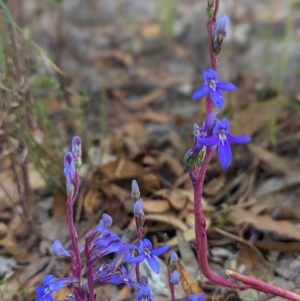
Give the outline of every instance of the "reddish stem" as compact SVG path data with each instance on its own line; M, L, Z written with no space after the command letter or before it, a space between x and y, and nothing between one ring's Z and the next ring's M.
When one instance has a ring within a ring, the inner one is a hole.
M135 215L135 221L136 229L139 241L141 241L143 238L143 233L142 229L139 225L138 219ZM140 282L140 276L139 267L139 263L137 263L135 267L136 276L137 282Z
M171 271L168 271L169 288L170 289L171 297L171 301L174 301L175 299L175 291L174 286L171 282L170 279L171 281Z
M74 290L75 294L75 298L79 301L80 291L80 281L82 268L82 264L79 247L78 244L78 235L74 224L73 215L73 206L79 190L79 178L78 171L76 171L75 178L75 191L73 195L67 199L67 207L68 223L71 239L72 245L72 249L75 255L73 259L72 260L72 276L77 278L79 282L79 287Z
M88 290L89 297L88 301L94 301L95 299L95 293L93 279L93 271L91 263L91 255L92 245L88 236L86 237L85 248L85 253L87 269L87 278L88 286L89 292Z
M299 301L300 301L300 295L296 294L292 292L265 282L252 277L246 276L230 270L226 270L226 274L242 282L252 288L261 291L285 298L290 300Z

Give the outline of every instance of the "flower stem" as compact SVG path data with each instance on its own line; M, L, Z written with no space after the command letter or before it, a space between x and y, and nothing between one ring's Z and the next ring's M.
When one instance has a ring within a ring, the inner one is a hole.
M92 245L90 240L88 236L86 237L85 248L85 253L87 269L87 276L88 288L89 292L88 293L89 295L88 300L90 301L94 301L95 297L95 293L93 279L93 270L91 264L91 259L90 261L91 255Z
M74 256L72 264L72 276L77 278L79 282L79 288L75 288L75 298L79 301L80 289L80 280L82 268L82 264L81 259L80 252L78 244L78 235L74 224L73 215L73 206L79 190L79 178L78 171L76 171L75 176L75 191L73 195L67 199L67 209L68 223L70 235L71 236L72 248L75 256Z
M171 297L171 301L175 301L175 293L174 286L171 282L170 279L171 281L171 271L168 271L169 288L170 289Z
M290 291L284 289L265 282L261 280L252 277L246 276L230 270L226 270L226 274L242 282L252 288L261 291L285 298L290 300L299 301L300 301L300 295L294 293Z
M135 215L135 221L136 229L139 241L141 241L143 238L143 233L142 229L139 225L138 219ZM140 282L140 278L139 263L137 263L135 267L136 276L137 282Z

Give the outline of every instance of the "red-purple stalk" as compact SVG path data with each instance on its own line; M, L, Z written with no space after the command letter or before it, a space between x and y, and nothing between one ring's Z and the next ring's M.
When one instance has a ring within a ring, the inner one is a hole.
M80 281L82 269L82 264L79 247L78 244L78 235L74 224L73 215L73 206L76 198L78 194L80 182L79 184L79 177L78 172L76 169L75 176L75 180L74 187L75 185L75 190L73 195L68 197L67 202L67 207L68 223L71 239L72 245L72 249L74 253L74 257L72 260L72 276L77 278L79 282L79 286L76 288L74 290L75 297L76 301L81 301L80 298Z
M268 293L274 295L282 297L287 299L296 301L300 301L300 295L276 286L257 279L252 277L246 276L233 271L228 270L227 269L226 274L242 282L247 285L253 289L254 289Z
M86 275L87 273L88 291L89 296L88 299L90 301L94 301L95 299L95 293L93 279L93 271L91 263L91 251L93 246L90 239L89 235L87 235L85 243L85 253L87 270Z
M135 221L136 229L139 241L143 239L143 233L142 229L139 224L138 218L135 215ZM135 267L136 276L137 282L140 282L140 278L139 263L137 263Z
M172 274L170 270L168 272L169 290L170 288L171 297L171 301L174 301L175 299L175 291L174 286L171 282L171 276Z

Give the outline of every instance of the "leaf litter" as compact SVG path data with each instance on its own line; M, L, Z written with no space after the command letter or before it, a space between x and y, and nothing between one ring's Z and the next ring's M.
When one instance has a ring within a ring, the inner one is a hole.
M197 267L193 243L195 237L192 188L182 164L182 156L192 145L192 124L203 119L203 110L189 99L191 92L199 83L199 70L208 63L202 55L206 46L196 28L200 18L186 12L198 11L197 3L177 4L176 29L168 39L164 39L164 24L151 8L154 1L146 1L141 12L136 1L111 1L112 6L86 1L73 2L68 0L66 14L49 7L46 3L24 4L24 26L28 26L38 45L44 45L46 52L25 53L22 47L31 47L24 37L12 31L18 41L16 49L12 50L8 42L6 52L18 56L10 70L17 87L14 93L1 88L3 109L1 113L0 210L0 250L2 282L0 288L6 299L11 299L25 288L30 287L29 301L33 299L33 288L47 272L65 276L68 270L50 258L49 249L54 239L61 238L65 245L70 245L67 229L62 161L63 151L74 133L79 133L83 138L85 171L81 176L82 185L76 210L76 218L80 241L96 225L103 211L111 214L116 223L113 230L129 242L136 241L132 220L132 201L130 195L130 184L133 178L138 181L144 202L146 215L145 235L155 243L166 242L180 253L180 270L183 290L178 290L178 299L191 292L199 294L202 289L207 293L207 300L246 300L250 293L241 294L219 289L202 278ZM300 112L292 82L290 91L276 90L274 95L263 94L268 88L268 82L260 80L255 71L235 71L229 58L227 74L240 88L226 104L226 113L232 120L232 132L252 136L251 145L235 148L233 166L224 174L214 156L207 174L202 204L208 232L210 263L215 272L223 275L228 267L280 284L294 290L299 280L299 192L299 146ZM98 290L103 300L135 300L130 289L105 286ZM261 15L249 21L246 13L237 9L235 25L261 25ZM241 43L233 37L225 51L227 57L239 56L246 65L247 60L233 43ZM50 56L67 77L56 74L49 63ZM163 294L156 300L169 300L168 289L158 287ZM165 281L150 274L152 288ZM52 21L55 14L61 14L60 26L56 26ZM18 18L17 6L11 5L12 16ZM239 45L250 51L256 44ZM137 12L139 17L132 23L132 15ZM202 57L203 66L194 65ZM57 298L62 298L68 292L61 292ZM41 13L42 19L36 18L37 11ZM274 25L272 18L263 19ZM158 277L167 277L165 271ZM283 206L290 197L294 199ZM150 273L146 266L145 273Z

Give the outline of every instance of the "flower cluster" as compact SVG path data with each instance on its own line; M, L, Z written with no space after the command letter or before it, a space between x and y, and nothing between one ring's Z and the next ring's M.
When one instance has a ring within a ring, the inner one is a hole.
M145 260L155 273L159 273L160 267L156 256L160 256L168 250L169 246L163 246L157 249L153 248L152 243L148 239L143 237L142 228L145 221L143 207L143 200L139 198L140 194L139 188L137 182L133 180L132 187L132 195L135 202L133 210L137 225L138 237L138 244L132 244L124 243L119 236L109 230L113 222L112 217L104 213L98 225L90 232L85 236L85 244L81 249L78 245L78 237L73 221L73 207L79 188L79 178L78 171L81 165L81 141L79 137L74 137L72 141L72 151L67 152L64 157L64 172L66 180L68 220L72 244L72 248L69 250L64 247L60 241L56 240L53 244L51 250L53 256L70 260L72 264L72 276L65 278L56 278L52 275L47 275L44 279L44 285L36 287L36 292L38 296L36 300L39 301L45 300L50 301L54 301L52 294L67 286L71 292L64 300L85 301L94 301L96 297L94 290L97 287L105 284L122 285L126 285L136 289L138 293L137 300L145 300L152 301L151 292L148 283L147 277L139 275L139 264ZM81 284L81 276L84 264L86 267L86 281Z

